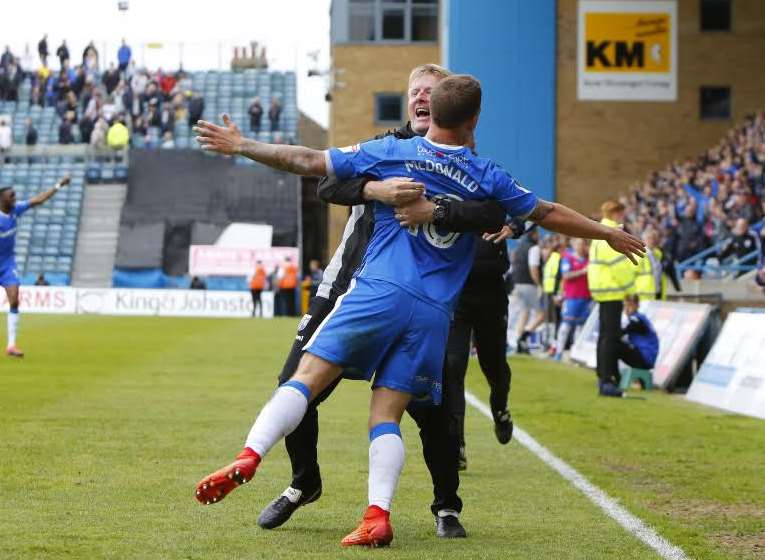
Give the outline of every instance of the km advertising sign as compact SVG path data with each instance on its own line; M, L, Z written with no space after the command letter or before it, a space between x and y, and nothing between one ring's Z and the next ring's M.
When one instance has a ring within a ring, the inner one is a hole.
M673 0L580 0L578 16L578 100L671 101L677 100L677 3Z

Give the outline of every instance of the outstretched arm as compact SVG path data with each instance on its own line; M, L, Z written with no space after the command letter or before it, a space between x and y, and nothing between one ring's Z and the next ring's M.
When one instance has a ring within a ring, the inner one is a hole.
M637 265L637 258L643 258L645 251L645 246L641 240L619 228L610 227L594 221L563 205L540 199L537 205L528 218L546 229L572 237L604 240L615 250L625 255L633 264Z
M228 115L223 115L224 126L219 126L209 122L200 120L193 129L203 150L209 151L226 155L239 155L264 164L270 167L299 175L314 176L323 176L327 175L325 152L301 146L262 143L243 137L239 129L231 120Z
M30 206L33 207L39 206L54 196L58 190L63 187L70 183L70 178L67 174L54 185L54 187L29 199Z

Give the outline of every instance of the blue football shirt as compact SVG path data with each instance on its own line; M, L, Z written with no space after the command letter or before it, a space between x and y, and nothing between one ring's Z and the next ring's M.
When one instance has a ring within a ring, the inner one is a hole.
M11 210L9 215L0 211L0 271L15 263L14 258L15 240L17 229L17 218L30 208L30 204L28 201L18 202Z
M333 148L327 151L328 173L342 180L364 176L379 180L400 177L409 177L425 185L427 198L446 197L456 200L497 200L511 217L525 217L534 210L538 199L533 193L519 185L505 170L491 160L475 156L468 148L444 146L432 143L423 137L402 140L387 137L342 149ZM390 282L448 311L452 310L472 265L475 249L476 235L443 231L431 224L413 228L402 228L395 218L393 207L374 202L375 227L357 276Z

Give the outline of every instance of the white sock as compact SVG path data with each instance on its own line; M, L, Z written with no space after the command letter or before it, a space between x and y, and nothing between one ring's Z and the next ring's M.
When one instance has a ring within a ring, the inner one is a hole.
M562 322L559 327L558 332L556 347L556 355L562 355L571 330L571 324L567 322Z
M370 429L369 474L368 493L369 505L375 505L386 511L390 511L392 501L404 463L405 451L398 424L392 423L382 423Z
M7 315L7 325L8 347L13 347L16 343L16 338L20 316L18 312L14 313L10 312Z
M262 409L248 435L245 446L251 449L263 458L270 449L281 439L292 432L299 425L306 411L310 395L310 391L304 384L297 381L289 381L277 389L271 399Z

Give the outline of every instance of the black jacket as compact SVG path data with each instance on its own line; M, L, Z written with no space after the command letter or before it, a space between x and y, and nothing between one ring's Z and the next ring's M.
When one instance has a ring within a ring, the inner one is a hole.
M335 179L325 178L321 180L318 189L318 196L326 202L340 205L353 206L339 246L329 263L325 269L322 282L317 291L317 296L332 300L345 292L364 255L368 243L374 228L373 206L363 199L363 187L369 179L362 178L339 182ZM444 229L456 232L498 231L506 221L506 213L500 204L495 201L454 201L449 205L447 215L442 225ZM400 139L408 139L416 136L409 123L404 127L379 135L377 139L391 135Z

